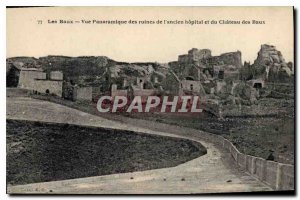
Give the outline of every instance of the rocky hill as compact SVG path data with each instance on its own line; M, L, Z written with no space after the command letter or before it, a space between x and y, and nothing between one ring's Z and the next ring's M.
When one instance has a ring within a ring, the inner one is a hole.
M86 83L86 82L98 84L101 79L101 77L107 69L116 74L116 77L147 76L153 72L165 73L170 65L164 66L161 64L154 62L149 62L145 63L141 62L137 63L131 63L115 61L105 56L92 56L78 57L56 56L47 56L38 58L30 57L18 57L8 58L6 61L6 71L8 72L12 65L12 64L28 68L41 68L47 72L57 70L62 71L65 77L78 83ZM263 44L258 52L257 57L253 64L245 63L243 67L241 67L241 77L246 80L261 78L267 81L284 82L289 82L293 80L294 68L293 63L287 63L280 51L277 50L275 46ZM210 57L210 62L215 63L221 59L223 63L228 60L237 60L239 66L240 64L241 52L240 51L232 53L225 53L220 56ZM185 68L189 65L185 63ZM209 62L204 64L209 65ZM234 58L240 58L238 59L232 59Z
M285 61L280 51L276 50L276 47L271 45L263 44L262 46L261 44L261 48L255 61L254 62L255 65L264 65L277 64L281 64L285 63Z
M130 76L134 75L139 76L144 76L148 73L149 65L154 70L159 68L159 63L133 63L121 62L115 61L105 56L92 56L78 57L56 56L47 56L45 57L36 58L32 57L14 57L6 59L6 71L8 72L12 65L12 64L23 67L28 68L40 68L47 72L51 71L58 70L63 72L65 77L78 83L82 83L86 80L90 80L91 82L101 77L107 69L111 69L111 71L116 71L116 76Z
M247 79L253 79L260 78L269 81L274 82L272 81L279 82L285 82L289 81L294 73L293 64L292 62L286 62L281 52L277 50L275 46L266 44L262 44L260 49L257 55L257 57L252 65L249 64L251 63L245 63L244 66L243 76Z

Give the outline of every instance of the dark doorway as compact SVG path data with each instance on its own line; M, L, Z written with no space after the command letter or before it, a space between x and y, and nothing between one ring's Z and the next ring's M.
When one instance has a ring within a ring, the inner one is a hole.
M190 85L190 90L193 91L193 84Z
M184 79L188 80L194 80L194 78L190 76L189 76Z
M224 78L224 71L219 71L218 76L218 78L223 80Z
M262 83L254 83L253 87L258 89L262 88Z

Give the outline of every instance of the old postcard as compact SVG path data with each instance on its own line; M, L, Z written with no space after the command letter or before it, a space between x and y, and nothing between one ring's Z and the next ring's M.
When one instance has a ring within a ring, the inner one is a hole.
M6 88L6 136L7 194L194 194L262 192L269 194L280 191L294 193L295 177L295 83L294 54L294 7L32 7L12 8L8 7L6 11L7 23Z

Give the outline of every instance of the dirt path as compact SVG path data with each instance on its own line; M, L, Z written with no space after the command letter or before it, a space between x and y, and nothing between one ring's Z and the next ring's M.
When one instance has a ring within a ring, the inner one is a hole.
M48 182L16 186L8 186L7 193L65 193L82 194L87 193L94 194L98 193L103 194L112 194L141 193L148 194L203 193L230 192L240 192L261 191L270 190L270 188L236 168L229 154L208 141L203 140L202 136L203 132L191 129L162 124L154 122L149 122L141 120L118 118L118 121L107 119L89 114L64 106L45 101L38 100L25 97L13 98L7 98L7 118L38 121L76 124L80 125L105 127L130 130L152 134L176 137L186 138L197 141L204 145L207 149L207 154L198 158L175 167L138 172L109 175L60 181Z

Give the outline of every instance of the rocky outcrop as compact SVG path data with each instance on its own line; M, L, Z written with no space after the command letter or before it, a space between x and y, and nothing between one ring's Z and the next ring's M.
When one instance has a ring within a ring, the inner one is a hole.
M265 67L265 76L266 80L276 81L277 80L282 81L286 78L291 76L293 72L292 70L285 61L280 51L276 50L275 46L271 45L263 44L265 45L261 45L261 49L258 53L257 59L254 62L254 67Z
M115 65L110 67L110 71L113 72L115 77L118 77L123 76L121 77L127 76L132 77L130 76L139 77L144 77L150 75L154 70L154 68L150 65L141 66L133 64L126 64L122 65Z
M133 63L121 62L115 61L105 56L82 56L78 57L58 56L46 56L38 58L24 57L20 57L8 58L6 62L7 67L6 71L8 72L13 64L18 63L22 63L22 66L26 68L32 67L33 68L42 68L45 72L56 71L62 71L65 76L69 79L77 83L82 82L80 78L95 80L103 75L108 68L112 72L114 72L116 77L133 76L140 77L144 77L149 75L154 71L159 69L160 64L156 63Z
M285 63L285 61L280 51L276 50L276 47L272 45L262 44L261 47L260 52L259 50L257 58L254 62L254 65L266 65L277 64L281 64Z
M255 79L259 78L268 81L281 82L285 82L291 80L290 78L293 74L293 65L291 62L287 63L286 62L282 55L280 51L277 50L275 46L266 44L262 44L261 47L259 51L256 59L252 65L245 63L244 67L242 71L242 75L243 79L249 80L250 79Z

